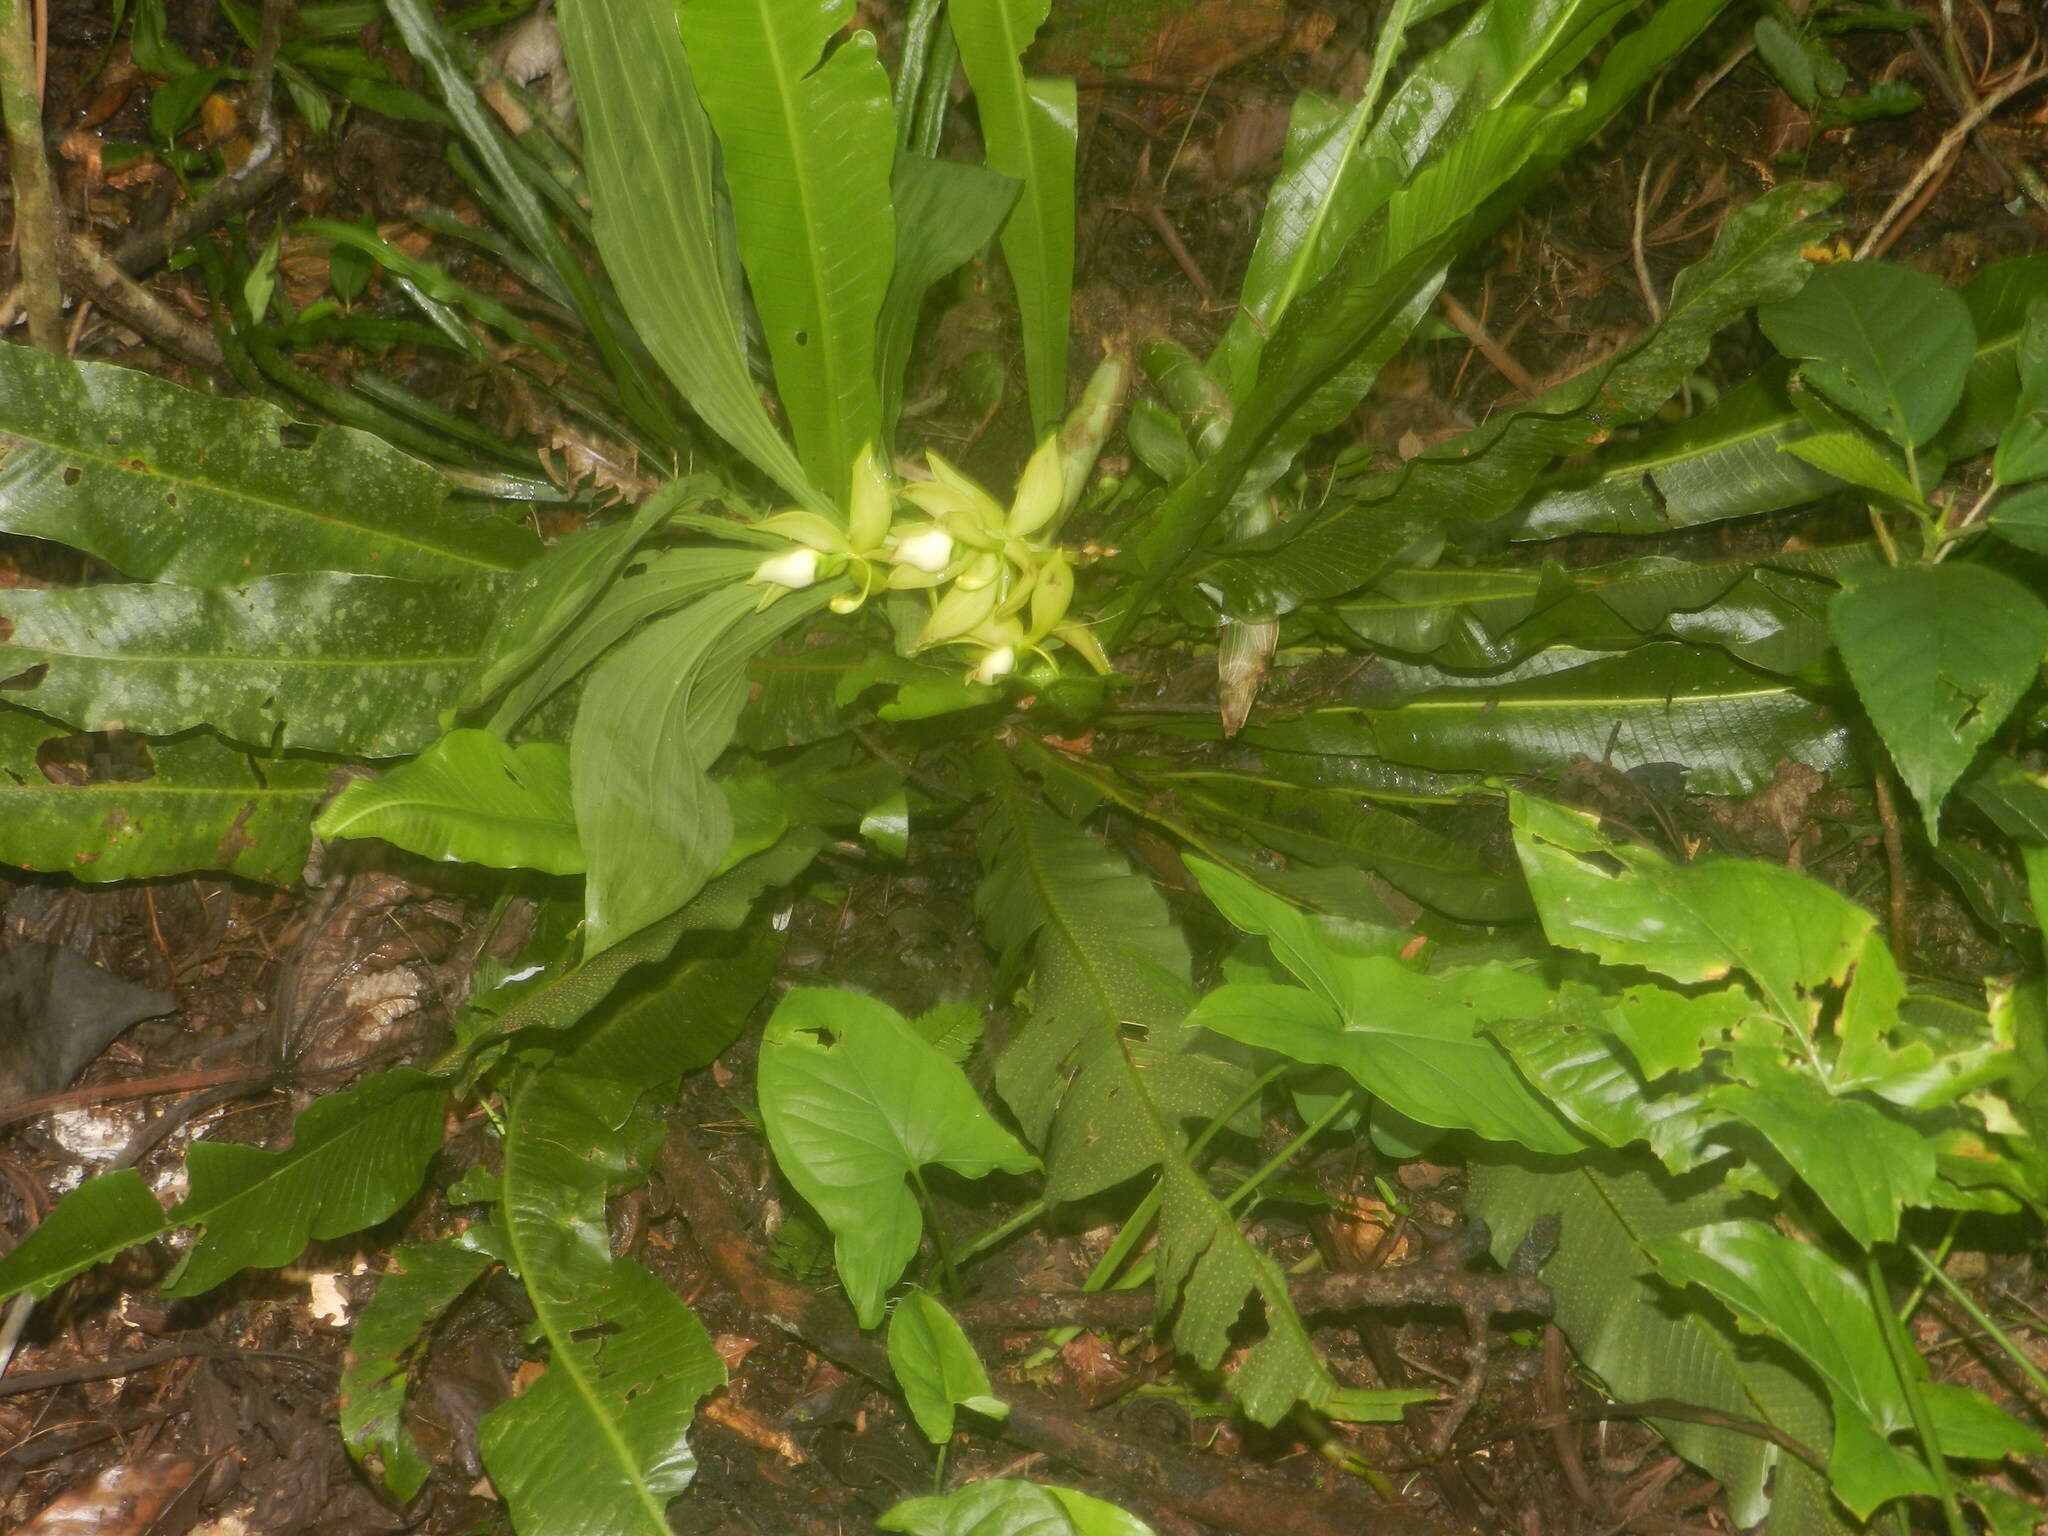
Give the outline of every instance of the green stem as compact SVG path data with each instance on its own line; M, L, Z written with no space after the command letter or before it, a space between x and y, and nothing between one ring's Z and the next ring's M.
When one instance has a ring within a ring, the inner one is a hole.
M925 1180L922 1168L913 1164L911 1175L917 1198L924 1213L926 1224L932 1235L938 1256L945 1291L950 1296L958 1297L960 1290L958 1277L943 1226Z
M1946 1461L1942 1452L1919 1376L1917 1355L1913 1351L1903 1320L1893 1311L1879 1258L1874 1250L1865 1252L1865 1277L1871 1303L1944 1511L1949 1536L1969 1536Z
M998 1245L1019 1231L1034 1225L1049 1211L1049 1202L1039 1197L996 1226L974 1237L956 1251L954 1260L963 1267L984 1252Z
M1917 1247L1909 1245L1909 1249L1926 1270L1929 1278L1940 1285L1979 1327L1996 1342L2041 1398L2043 1404L2048 1404L2048 1373L2044 1373L2017 1343L1994 1322L1959 1285L1939 1267L1939 1263Z

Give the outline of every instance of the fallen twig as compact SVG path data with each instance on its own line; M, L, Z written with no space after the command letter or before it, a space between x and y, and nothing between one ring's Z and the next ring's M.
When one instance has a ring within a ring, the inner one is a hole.
M1892 223L1912 204L1924 185L1945 166L1949 159L1992 114L2014 96L2048 78L2048 66L2042 66L2015 75L1995 91L1983 97L1946 132L1891 203L1869 229L1854 253L1857 260L1869 259L1879 247Z

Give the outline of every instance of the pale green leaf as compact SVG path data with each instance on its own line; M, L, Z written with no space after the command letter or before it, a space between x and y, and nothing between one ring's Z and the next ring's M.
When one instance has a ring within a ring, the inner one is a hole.
M1938 839L1940 812L1948 792L2032 684L2048 644L2048 605L2020 582L1986 566L1953 561L1884 571L1854 583L1833 601L1829 623L1859 697L1923 813L1931 837Z
M483 633L482 592L461 596L438 585L370 576L318 572L270 576L240 588L199 589L155 583L110 584L74 589L18 589L0 596L0 625L11 637L0 649L0 670L16 677L14 701L91 731L120 727L163 736L208 724L227 736L263 749L296 748L385 758L419 750L435 737L438 711L453 699L477 659Z
M834 1233L837 1269L863 1328L880 1324L887 1290L899 1279L919 1244L919 1204L909 1185L932 1163L973 1179L997 1170L1022 1173L1038 1162L982 1108L963 1072L885 1004L852 992L801 988L788 994L771 1017L763 1037L757 1079L762 1118L780 1170Z
M515 522L446 509L448 484L436 471L366 434L345 428L300 429L269 403L203 395L142 373L11 345L0 354L0 529L82 549L129 578L205 587L237 585L274 573L332 570L429 580L511 571L523 565L539 548L532 534Z
M828 49L854 15L854 0L682 0L675 6L697 91L717 136L741 254L782 399L806 472L834 500L842 496L857 453L877 441L881 426L875 355L876 328L894 259L896 229L889 190L895 138L888 86L870 33L855 30Z
M1888 456L1870 439L1855 432L1822 432L1785 444L1782 449L1840 481L1868 489L1890 499L1916 508L1925 504L1919 489L1892 457Z
M1821 393L1906 449L1921 446L1947 421L1961 399L1977 341L1969 310L1960 297L1933 278L1914 269L1889 263L1857 262L1823 265L1796 297L1760 307L1757 322L1782 354L1802 362L1802 375Z
M801 502L822 511L831 501L813 486L763 404L748 367L744 283L717 169L718 147L698 94L671 0L566 0L559 13L563 46L577 90L596 243L636 329L669 378L709 426Z
M951 1441L958 1407L999 1420L1007 1415L1009 1406L996 1396L983 1365L960 1325L938 1300L922 1289L912 1288L897 1303L890 1318L886 1344L891 1368L920 1429L931 1443L942 1446Z
M1076 94L1072 81L1029 78L1022 71L1022 57L1047 15L1050 0L949 0L948 10L963 67L975 95L989 169L1021 183L1021 194L1003 229L1002 245L1019 301L1032 420L1039 435L1052 429L1066 410L1066 374L1075 235Z
M554 742L534 742L512 747L487 730L461 729L440 738L416 758L377 778L353 778L321 814L314 828L322 838L378 838L428 859L471 862L495 868L530 868L557 875L581 874L585 863L576 835L567 750Z

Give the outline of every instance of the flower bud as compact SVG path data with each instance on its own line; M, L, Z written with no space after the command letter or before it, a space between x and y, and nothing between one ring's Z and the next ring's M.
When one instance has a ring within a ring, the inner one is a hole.
M755 583L769 584L793 590L807 588L818 579L819 552L804 546L795 546L763 559L751 579Z
M1013 671L1016 664L1016 652L1012 646L1004 645L985 653L967 678L970 683L985 685L993 684Z
M935 575L943 571L953 560L954 541L944 528L931 524L900 538L896 542L891 558L897 563L910 566L925 573Z

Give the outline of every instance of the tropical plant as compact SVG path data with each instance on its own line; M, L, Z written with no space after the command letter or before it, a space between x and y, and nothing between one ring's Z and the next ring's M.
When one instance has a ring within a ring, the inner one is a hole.
M1207 357L1154 341L1135 358L1156 385L1124 429L1140 465L1121 488L1089 490L1133 370L1112 356L1069 403L1075 92L1023 68L1046 0L916 3L893 82L850 4L562 0L560 23L582 110L576 193L484 111L458 52L420 0L388 0L518 261L579 320L591 411L666 481L636 507L543 542L378 437L22 349L0 350L0 526L85 553L121 580L8 595L4 857L98 881L210 868L288 884L317 836L551 877L527 952L482 966L441 1061L383 1072L305 1109L285 1153L198 1142L189 1196L166 1213L133 1169L85 1183L0 1263L0 1293L41 1295L132 1244L197 1229L168 1288L183 1296L394 1215L422 1186L450 1096L489 1108L497 1156L443 1192L472 1216L453 1236L400 1248L357 1334L342 1406L348 1444L404 1500L430 1471L402 1427L408 1367L435 1320L494 1264L524 1287L547 1369L482 1426L484 1463L521 1533L658 1531L694 1469L686 1430L724 1369L691 1309L606 1239L606 1198L645 1169L662 1129L648 1102L731 1044L771 985L777 941L753 911L840 835L899 856L913 826L974 829L979 931L1001 962L1002 1039L835 987L788 992L764 1026L757 1083L761 1126L785 1181L830 1235L838 1279L929 1440L1011 1411L947 1307L971 1261L1051 1206L1139 1191L1091 1287L1151 1282L1190 1383L1234 1413L1324 1440L1332 1422L1390 1420L1429 1392L1341 1381L1243 1215L1287 1158L1333 1127L1397 1154L1456 1146L1485 1167L1475 1199L1505 1257L1546 1211L1567 1218L1550 1279L1581 1358L1616 1391L1719 1408L1765 1433L1663 1420L1663 1432L1781 1534L1926 1498L2019 1529L1981 1464L2031 1448L2002 1408L1929 1379L1888 1291L1920 1211L2038 1213L2045 1189L2039 983L1968 1000L1911 986L1865 910L1815 879L1744 861L1669 859L1523 787L1578 756L1659 806L1659 767L1699 794L1756 790L1788 759L1858 782L1859 703L1935 834L1952 789L2048 871L2048 794L2016 741L2048 630L2032 574L1991 570L1982 533L2043 548L2048 336L2039 256L1990 270L1959 292L1887 265L1816 266L1832 191L1788 185L1733 213L1651 328L1598 364L1383 474L1321 451L1469 254L1718 14L1724 1L1614 0L1393 1L1358 101L1300 98L1233 322ZM1030 421L1008 496L906 441L900 403L927 291L996 241L1016 299ZM1670 530L1802 506L1867 491L1872 538L1716 558L1514 559L1513 542ZM1003 1479L897 1507L884 1529L1130 1531L1136 1521L1071 1490ZM1648 429L1751 313L1786 360L1668 432ZM1123 692L1151 655L1213 647L1219 717L1159 715ZM340 224L316 232L410 280L450 336L523 323ZM1035 1182L1021 1216L964 1241L932 1193L931 1171ZM145 776L101 781L43 772L52 745L83 731L133 737ZM1270 1103L1307 1110L1286 1156L1233 1180L1220 1156ZM986 164L940 156L955 57L974 91ZM1376 652L1382 697L1318 700L1321 657ZM258 358L280 340L239 267L219 282ZM1126 850L1155 844L1189 873L1169 899ZM2011 860L1949 840L1946 855L1995 891ZM1956 500L1942 480L1995 448L1988 485ZM1471 835L1506 801L1514 861ZM685 474L699 424L731 452ZM327 796L330 767L353 759L383 765ZM985 1102L961 1060L979 1048L1000 1104Z

